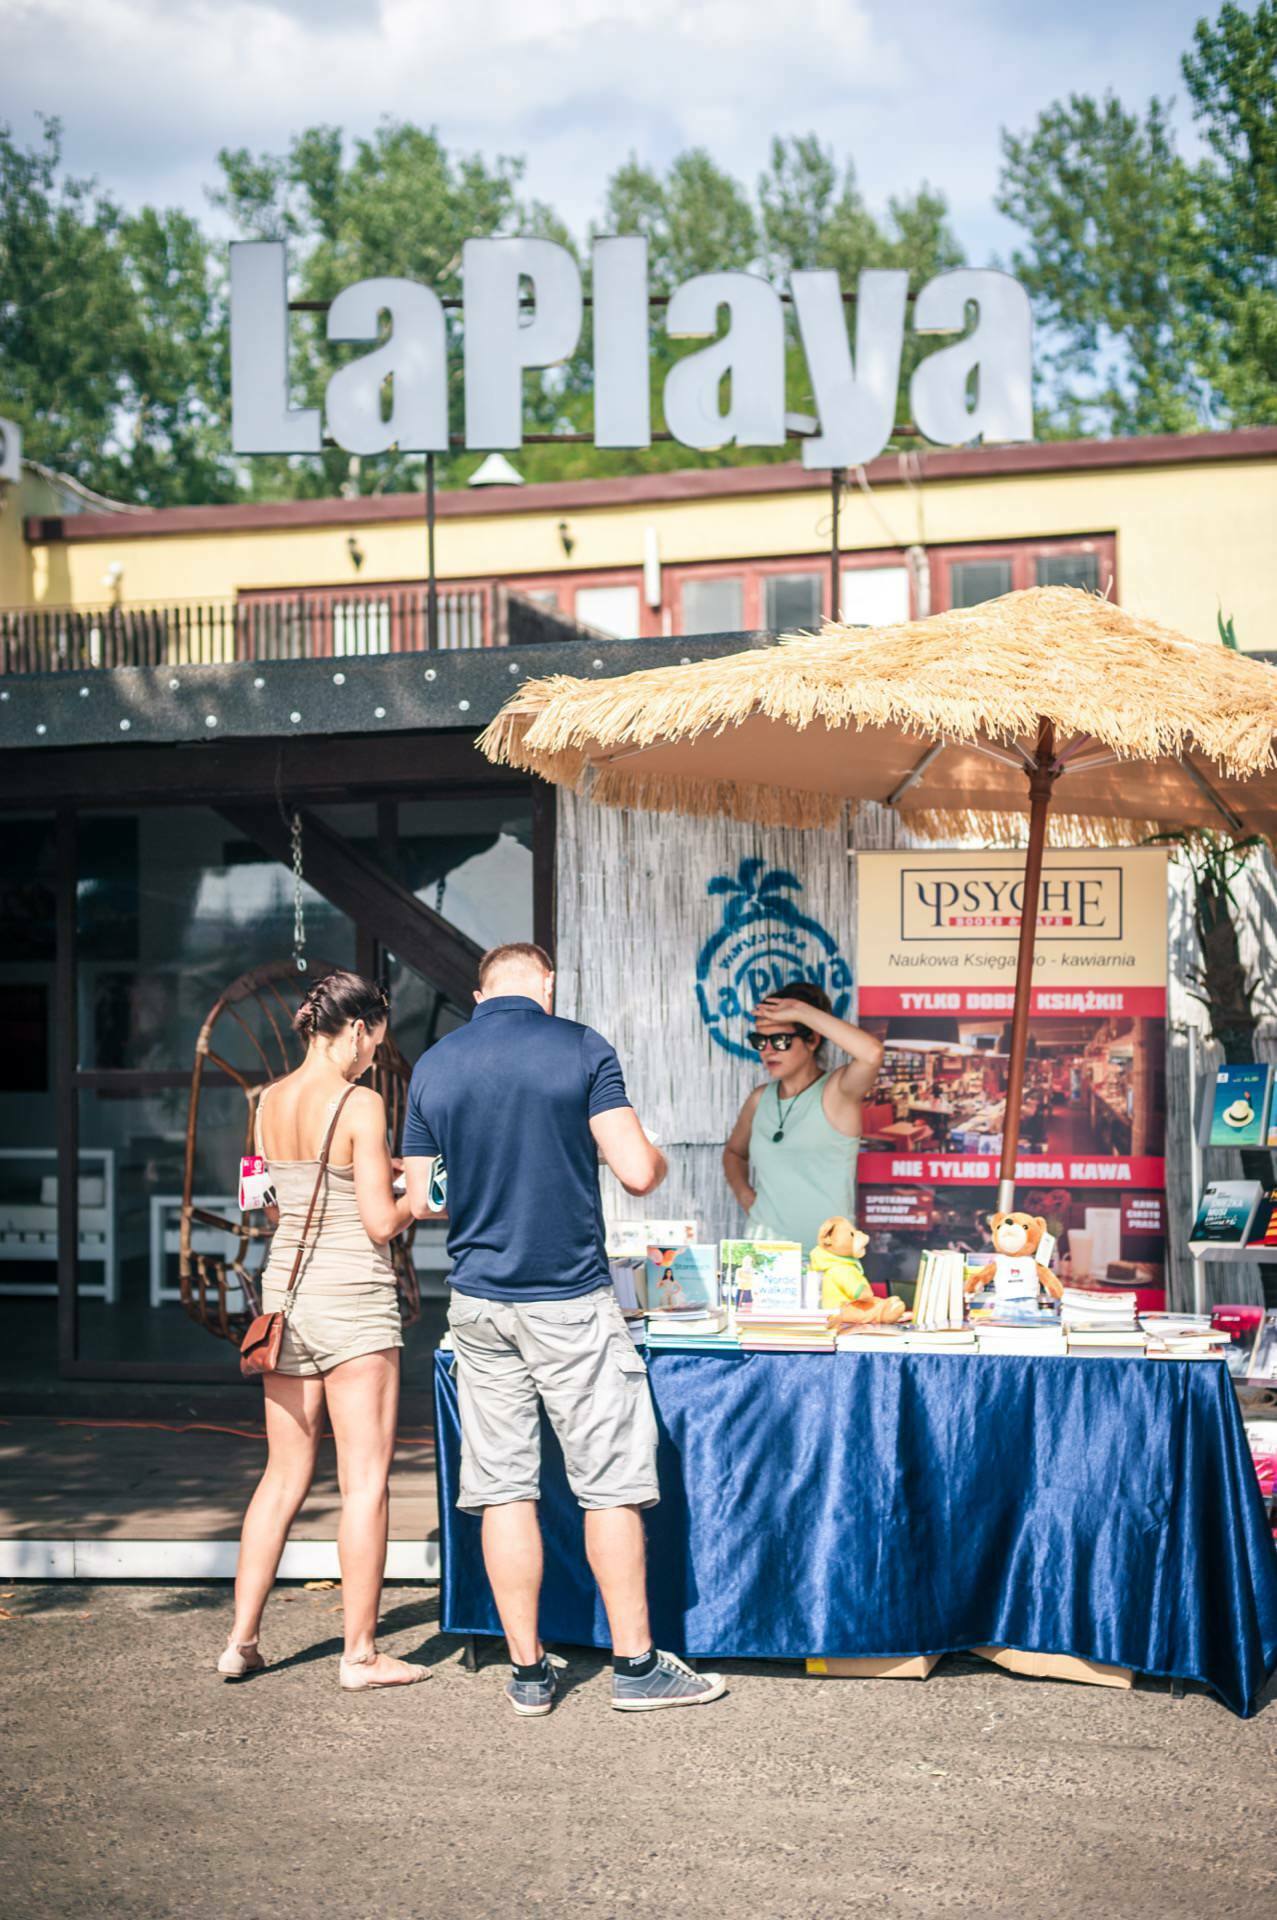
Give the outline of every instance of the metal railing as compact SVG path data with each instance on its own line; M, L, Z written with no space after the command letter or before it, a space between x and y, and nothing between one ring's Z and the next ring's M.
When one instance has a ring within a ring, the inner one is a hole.
M251 593L234 600L178 601L155 605L0 609L0 674L7 674L378 655L430 650L428 590L412 585L353 593L316 589L286 594ZM520 625L538 611L496 584L437 593L437 647L450 650L502 646L522 637Z

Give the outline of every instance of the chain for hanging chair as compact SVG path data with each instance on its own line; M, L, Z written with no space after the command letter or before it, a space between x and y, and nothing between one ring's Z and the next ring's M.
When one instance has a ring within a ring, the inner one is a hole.
M304 912L303 832L301 813L295 809L291 816L290 828L294 894L293 958L297 972L303 974L308 970L304 951L306 938Z

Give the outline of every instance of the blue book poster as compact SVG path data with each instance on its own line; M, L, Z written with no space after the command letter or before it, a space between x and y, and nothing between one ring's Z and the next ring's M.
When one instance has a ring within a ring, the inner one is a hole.
M1217 1147L1262 1148L1266 1143L1271 1074L1270 1065L1246 1063L1221 1066L1217 1073L1209 1139L1209 1145Z
M684 1243L671 1247L648 1245L646 1271L647 1306L649 1311L674 1311L716 1306L719 1302L718 1286L717 1245L703 1243Z

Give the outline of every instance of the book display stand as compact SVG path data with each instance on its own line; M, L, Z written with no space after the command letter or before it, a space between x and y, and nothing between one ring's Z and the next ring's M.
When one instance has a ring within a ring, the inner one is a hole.
M1199 1090L1195 1054L1189 1049L1189 1078L1190 1110L1198 1114L1190 1158L1192 1220L1196 1223L1206 1183L1204 1168L1206 1151L1212 1143L1212 1125L1216 1118L1218 1070L1207 1075ZM1204 1263L1209 1262L1235 1263L1240 1262L1272 1263L1277 1261L1277 1247L1260 1247L1224 1241L1207 1246L1190 1244L1188 1249L1193 1263L1193 1311L1198 1314L1207 1313Z

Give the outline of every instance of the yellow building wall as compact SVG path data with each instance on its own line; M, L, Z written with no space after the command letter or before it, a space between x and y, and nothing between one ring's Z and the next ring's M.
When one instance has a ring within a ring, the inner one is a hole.
M1258 459L1100 472L1072 470L1035 475L946 480L847 492L842 513L842 541L847 552L897 547L1114 533L1117 541L1118 597L1126 607L1202 638L1214 636L1218 609L1234 617L1240 644L1249 649L1277 649L1277 461ZM830 501L823 491L633 504L574 510L440 519L436 560L441 581L641 566L646 527L656 528L662 563L783 557L828 550ZM339 526L55 543L32 554L31 598L51 604L102 604L104 576L114 562L124 568L118 587L123 604L231 598L245 589L370 584L423 578L425 529L417 522L346 524ZM558 524L566 518L574 545L570 559L563 551ZM365 558L356 572L347 543L353 533ZM4 585L0 599L14 605L25 597Z

